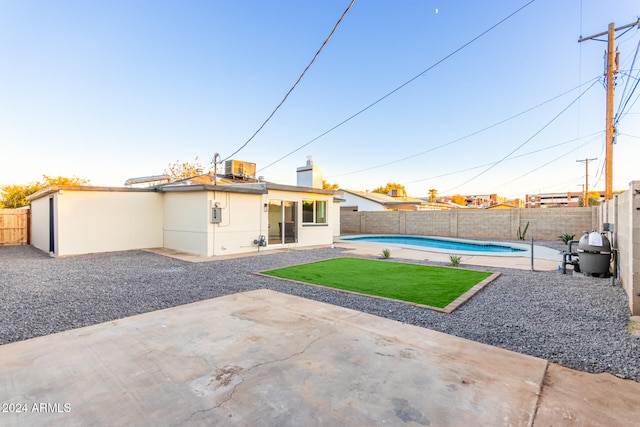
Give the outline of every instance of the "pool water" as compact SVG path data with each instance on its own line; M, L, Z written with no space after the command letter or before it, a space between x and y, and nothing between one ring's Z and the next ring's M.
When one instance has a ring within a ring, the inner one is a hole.
M458 251L464 251L486 253L502 253L527 252L523 249L517 248L506 245L478 242L463 241L411 236L385 236L375 235L377 236L347 237L343 237L344 240L379 243L398 244L403 244L422 247Z

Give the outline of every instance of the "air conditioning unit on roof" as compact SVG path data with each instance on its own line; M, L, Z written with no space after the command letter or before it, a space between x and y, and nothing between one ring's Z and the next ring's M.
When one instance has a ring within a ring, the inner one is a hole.
M248 162L236 160L226 160L225 163L225 176L236 178L248 178L255 179L256 171L256 164Z

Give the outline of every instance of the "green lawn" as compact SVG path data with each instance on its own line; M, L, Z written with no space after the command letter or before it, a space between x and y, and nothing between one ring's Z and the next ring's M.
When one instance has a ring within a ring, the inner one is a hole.
M439 308L443 308L474 286L491 275L491 273L450 268L351 258L339 258L329 260L262 272L266 275L308 283L365 294L412 302Z

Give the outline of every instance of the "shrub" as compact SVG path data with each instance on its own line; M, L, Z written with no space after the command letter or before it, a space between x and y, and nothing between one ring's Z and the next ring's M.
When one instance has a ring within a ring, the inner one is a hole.
M461 256L455 255L449 255L450 263L453 266L457 266L460 264L461 260Z
M525 236L529 226L529 222L528 221L523 231L521 231L521 227L519 225L517 232L517 236L518 240L525 240Z
M570 243L568 242L572 240L573 240L575 235L573 234L567 233L565 233L559 236L557 238L566 244Z
M389 249L385 248L386 249L383 249L381 254L383 259L389 259L391 254L391 251Z

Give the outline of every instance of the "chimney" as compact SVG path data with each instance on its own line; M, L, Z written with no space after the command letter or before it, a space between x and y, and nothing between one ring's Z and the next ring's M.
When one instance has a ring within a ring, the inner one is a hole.
M323 177L322 168L314 165L312 156L307 156L306 165L301 167L297 167L297 185L302 187L306 187L317 188L322 189L323 181Z

